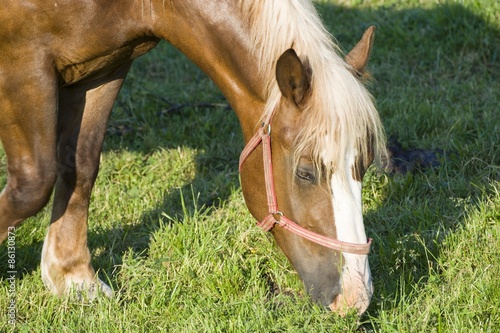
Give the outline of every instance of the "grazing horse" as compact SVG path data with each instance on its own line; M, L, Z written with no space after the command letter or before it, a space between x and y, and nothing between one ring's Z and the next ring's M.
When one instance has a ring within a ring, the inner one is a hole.
M361 202L361 182L366 169L383 150L384 142L381 124L370 95L360 81L370 52L374 27L369 28L351 52L344 59L323 26L310 0L126 0L4 0L0 10L0 137L7 159L7 182L0 196L0 241L24 220L42 209L54 190L52 216L42 251L41 268L43 282L54 294L61 295L76 287L92 296L96 289L111 295L111 289L100 280L92 267L87 242L87 224L90 195L97 175L104 136L111 109L133 60L152 49L161 39L169 41L207 74L221 90L237 115L247 144L240 159L241 183L246 204L262 228L271 231L277 243L299 274L313 300L341 313L355 307L361 314L368 307L373 291L368 256L370 245L364 230Z

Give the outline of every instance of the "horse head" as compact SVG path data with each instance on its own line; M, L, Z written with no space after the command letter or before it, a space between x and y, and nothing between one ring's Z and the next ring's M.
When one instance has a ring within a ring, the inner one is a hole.
M299 274L313 300L343 314L350 308L355 307L361 314L368 307L373 291L373 286L367 254L369 247L363 223L361 196L361 183L364 174L373 160L374 150L370 126L366 126L364 134L359 133L347 140L340 134L342 124L333 124L337 132L325 131L325 127L317 126L316 112L314 71L310 66L307 59L301 59L292 48L283 53L276 63L276 79L281 96L273 111L263 121L263 128L258 129L254 145L250 142L240 161L242 172L242 185L248 207L263 228L271 231L277 243ZM369 56L374 27L368 29L362 39L346 57L347 67L353 77L362 75ZM262 153L264 163L254 156L246 167L244 161L255 149ZM332 161L328 149L342 149L343 153L334 155L345 157L340 161ZM289 224L297 225L301 232L290 231ZM320 241L316 241L316 237L326 238L326 246ZM259 147L258 144L269 137L268 149L265 142ZM263 182L267 188L265 192L262 187ZM355 246L365 247L358 251ZM262 167L266 175L262 178Z

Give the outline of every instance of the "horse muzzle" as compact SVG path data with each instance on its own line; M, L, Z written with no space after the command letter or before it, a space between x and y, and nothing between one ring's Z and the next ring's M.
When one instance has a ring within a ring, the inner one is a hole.
M331 310L343 316L346 315L349 310L354 308L358 310L358 314L365 312L369 305L374 291L370 269L368 263L368 259L364 256L363 260L357 260L358 267L354 267L344 266L340 282L342 291L341 293L334 297L333 302L328 306Z

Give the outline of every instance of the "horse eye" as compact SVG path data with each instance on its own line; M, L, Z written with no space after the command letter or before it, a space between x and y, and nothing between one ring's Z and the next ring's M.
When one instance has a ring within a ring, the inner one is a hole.
M313 173L308 171L302 170L297 170L296 175L299 179L310 182L314 182L315 181L315 177Z

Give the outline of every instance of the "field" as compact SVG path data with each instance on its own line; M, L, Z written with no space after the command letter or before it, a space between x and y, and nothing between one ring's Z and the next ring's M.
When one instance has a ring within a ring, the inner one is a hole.
M373 78L370 86L388 136L396 137L404 147L447 151L447 157L436 168L403 175L390 175L373 166L364 180L363 196L366 233L374 239L370 262L376 291L368 311L361 317L351 314L342 318L310 302L296 273L269 236L258 229L246 208L240 190L237 161L243 145L238 120L217 88L202 72L165 41L135 63L112 113L90 211L89 246L100 277L115 289L115 298L101 297L89 303L69 297L52 297L41 283L39 262L42 244L50 216L50 205L16 231L16 328L8 324L9 287L6 246L0 246L0 332L304 332L500 332L500 2L492 0L437 1L433 0L315 2L326 24L344 50L349 51L369 24L378 26L369 69ZM6 182L6 159L0 147L0 189Z

